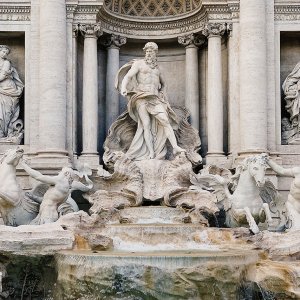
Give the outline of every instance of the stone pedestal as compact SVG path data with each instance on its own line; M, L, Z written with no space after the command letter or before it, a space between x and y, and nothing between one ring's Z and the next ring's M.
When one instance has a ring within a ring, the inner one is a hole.
M221 41L222 36L227 28L224 23L211 23L206 25L205 29L203 30L203 34L208 37L208 78L207 107L208 147L207 157L211 156L216 157L224 157L223 146L223 108L223 98L222 75Z
M199 131L199 77L198 72L199 74L198 50L198 46L202 45L206 41L193 34L182 36L183 37L178 37L178 43L186 47L186 71L185 76L186 80L185 103L185 107L190 111L191 117L190 116L191 125Z
M93 164L99 161L97 148L98 134L98 74L97 51L97 39L102 33L99 24L80 24L79 28L84 38L84 47L83 70L83 95L82 99L83 103L82 112L83 144L83 148L82 155L84 159L86 158L89 162L93 161Z
M66 79L67 57L66 50L67 46L66 41L66 5L65 0L55 0L49 1L45 0L41 0L40 5L40 64L39 81L40 87L39 96L39 148L38 153L43 156L64 156L67 154L66 149Z
M258 152L263 152L267 150L267 74L266 61L267 57L266 48L266 13L264 0L241 0L240 3L240 130L241 144L240 149L242 154L250 154Z
M107 62L106 85L106 132L108 131L112 123L116 120L120 113L119 110L119 96L118 92L115 87L115 79L119 69L119 51L120 47L126 43L126 38L113 34L102 43L107 47Z

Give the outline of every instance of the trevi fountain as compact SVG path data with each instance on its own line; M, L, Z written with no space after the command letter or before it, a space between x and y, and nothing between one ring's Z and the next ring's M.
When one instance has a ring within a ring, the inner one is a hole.
M294 0L0 0L0 299L35 300L261 300L277 300L300 299L300 2Z

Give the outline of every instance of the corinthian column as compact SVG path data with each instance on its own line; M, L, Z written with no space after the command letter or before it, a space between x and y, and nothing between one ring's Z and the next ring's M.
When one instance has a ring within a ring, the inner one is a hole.
M189 35L178 37L178 41L181 45L185 46L186 52L186 69L185 76L186 80L185 103L185 107L190 111L191 115L191 125L199 131L199 78L198 74L199 70L198 55L198 46L202 45L205 41L202 39L200 39L198 35L190 34Z
M82 110L83 146L82 156L84 156L97 158L98 152L97 153L98 121L98 77L97 48L97 39L102 33L101 29L99 24L80 24L79 29L84 37L84 46L83 69L83 85Z
M266 34L266 17L265 0L240 0L240 123L241 153L252 153L266 151L267 147L267 62L266 43L267 39Z
M40 0L40 40L39 81L40 83L39 98L39 154L56 156L59 155L66 155L66 75L67 61L66 50L67 46L66 29L66 4L65 0Z
M106 130L107 132L110 126L116 119L119 115L119 96L118 92L115 87L115 80L117 73L119 69L119 53L120 47L126 43L126 38L118 35L113 34L103 41L103 45L107 46L107 63L106 86Z
M226 25L222 23L208 23L202 33L208 38L208 81L207 104L208 149L207 156L224 156L223 147L223 98L222 75L221 43L221 39L226 29Z

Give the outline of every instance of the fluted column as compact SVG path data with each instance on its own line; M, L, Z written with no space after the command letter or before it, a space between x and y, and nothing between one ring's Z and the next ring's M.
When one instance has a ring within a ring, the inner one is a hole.
M267 147L267 59L266 46L267 41L266 32L266 15L265 0L240 0L240 126L241 152L246 154L251 153L266 151Z
M205 41L199 38L199 36L194 34L178 37L178 41L181 45L185 46L186 52L186 64L185 79L186 77L185 84L186 88L185 93L185 107L190 111L191 115L191 122L192 126L199 130L199 95L199 78L198 47L204 43Z
M223 147L223 109L223 98L222 75L221 41L222 36L226 29L226 25L222 23L208 23L202 33L208 38L208 71L207 111L208 140L208 156L224 156Z
M107 46L107 63L106 86L106 132L107 132L112 123L116 120L119 115L119 96L118 92L115 87L115 79L119 69L119 53L120 47L126 43L126 38L118 35L113 34L106 38L103 42L104 45Z
M40 61L39 80L40 84L39 99L39 153L46 155L66 155L66 73L67 63L66 50L67 46L66 29L66 4L65 0L40 0Z
M239 97L239 36L239 24L237 22L233 23L227 24L228 38L227 42L228 52L228 149L231 156L236 157L236 156L240 149L240 127L239 112L240 108Z
M83 82L82 113L83 143L83 148L82 155L87 156L97 156L98 152L97 153L98 121L98 77L97 48L97 39L102 33L101 29L99 24L80 24L79 28L84 38L84 46L83 69Z
M78 46L77 41L79 30L78 25L74 26L73 25L72 36L72 80L72 128L72 147L74 155L77 155L77 125L78 127L77 118L77 56Z

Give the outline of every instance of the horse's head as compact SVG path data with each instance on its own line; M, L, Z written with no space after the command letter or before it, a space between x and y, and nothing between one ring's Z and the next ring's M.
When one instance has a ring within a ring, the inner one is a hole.
M5 162L6 164L15 166L15 167L17 166L19 162L21 157L23 156L24 152L24 150L20 148L15 148L17 149L11 149L6 151L3 156L1 160L0 161L1 164Z
M248 170L250 174L254 179L258 187L264 187L266 178L265 175L267 167L266 158L264 155L257 155L246 159L247 161Z

